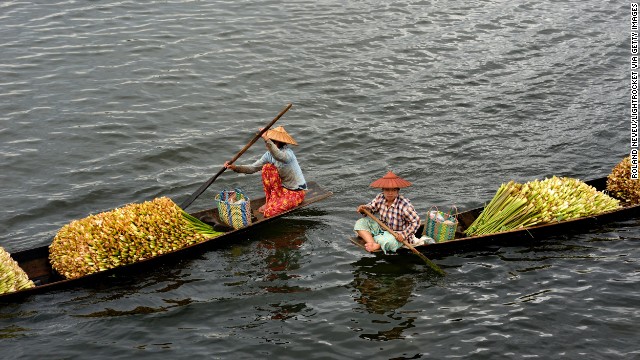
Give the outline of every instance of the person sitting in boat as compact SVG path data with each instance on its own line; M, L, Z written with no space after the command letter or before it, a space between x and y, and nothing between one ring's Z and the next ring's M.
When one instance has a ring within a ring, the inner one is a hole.
M289 145L298 145L296 141L289 135L283 126L263 132L262 138L265 142L267 150L262 157L250 165L236 165L225 162L225 167L239 173L251 174L262 170L262 179L266 200L265 204L259 210L266 217L270 217L295 207L304 201L307 185L296 157Z
M379 212L379 219L396 233L396 237L384 230L379 224L369 217L363 217L356 222L354 230L365 242L365 249L370 252L381 249L386 253L395 251L403 246L402 240L406 240L410 243L416 243L415 234L420 224L420 218L410 200L399 194L401 188L408 187L412 184L389 171L386 175L370 184L370 187L383 189L369 204L358 206L357 211L362 214L366 208L371 213Z

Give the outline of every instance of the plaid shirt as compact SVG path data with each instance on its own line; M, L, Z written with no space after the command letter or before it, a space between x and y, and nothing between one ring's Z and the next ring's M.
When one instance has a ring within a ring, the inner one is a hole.
M372 201L365 205L368 208L374 213L379 211L379 218L393 230L402 235L405 240L411 239L411 236L415 234L420 224L420 219L418 214L408 198L406 198L399 194L390 207L387 207L383 193L379 193Z

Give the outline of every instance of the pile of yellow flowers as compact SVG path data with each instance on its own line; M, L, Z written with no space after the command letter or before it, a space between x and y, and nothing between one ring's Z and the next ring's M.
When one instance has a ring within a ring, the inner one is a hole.
M501 185L496 194L477 219L464 231L467 236L488 234L505 231L603 213L620 207L619 201L601 192L577 179L555 176L541 181L537 180L521 184L512 181Z
M166 196L139 204L130 204L124 207L90 216L70 223L60 229L49 248L49 256L53 269L66 278L75 278L154 257L218 236L222 233L188 214Z
M0 294L12 292L24 289L35 287L35 284L31 281L23 270L13 258L11 258L10 254L0 247Z
M634 205L640 203L640 181L636 179L631 179L631 161L629 156L628 156L615 166L607 178L607 190L614 196L620 199L627 204Z

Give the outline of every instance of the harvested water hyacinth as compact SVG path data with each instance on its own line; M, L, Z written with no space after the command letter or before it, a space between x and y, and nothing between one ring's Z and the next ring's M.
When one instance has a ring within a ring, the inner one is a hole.
M36 286L28 277L26 273L20 267L16 261L11 258L10 254L0 247L0 294L8 293L34 287Z
M620 206L619 201L576 179L556 176L541 181L537 180L521 184L512 181L501 185L496 194L480 215L469 227L464 233L470 236L488 234L581 217L593 215L616 209Z
M74 221L60 229L49 248L51 264L55 271L67 278L76 278L122 265L133 263L167 253L223 234L213 230L213 228L188 214L166 196L140 204L132 204L111 211L89 216L83 219Z
M614 196L631 205L640 204L640 180L631 178L631 159L629 155L613 168L611 174L608 175L607 180L607 190Z

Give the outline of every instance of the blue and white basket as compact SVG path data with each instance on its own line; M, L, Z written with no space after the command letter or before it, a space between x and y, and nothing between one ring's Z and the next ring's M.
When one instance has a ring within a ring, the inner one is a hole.
M249 198L245 196L242 190L236 188L235 190L231 191L224 190L215 196L215 201L217 206L219 217L224 224L235 229L243 228L251 224L251 207Z

